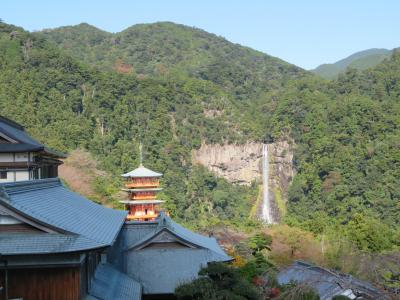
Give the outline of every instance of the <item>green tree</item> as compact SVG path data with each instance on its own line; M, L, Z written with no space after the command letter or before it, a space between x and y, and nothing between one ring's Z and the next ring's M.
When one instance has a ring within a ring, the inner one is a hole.
M223 263L213 263L200 270L199 274L201 277L190 283L176 287L175 294L178 300L195 299L214 299L229 300L233 299L237 300L246 299L253 300L260 299L260 296L255 288L249 283L241 277L239 271Z

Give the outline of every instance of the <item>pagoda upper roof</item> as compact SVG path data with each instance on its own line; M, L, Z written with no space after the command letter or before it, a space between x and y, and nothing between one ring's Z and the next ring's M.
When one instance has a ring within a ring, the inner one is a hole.
M124 174L121 175L124 177L131 178L150 177L160 177L163 175L160 173L158 173L151 170L141 165L141 166L135 169L134 170Z
M165 202L166 201L155 199L152 199L148 200L124 200L120 201L120 203L134 205L151 204L160 204Z
M162 188L123 188L122 191L129 192L157 192L162 190Z

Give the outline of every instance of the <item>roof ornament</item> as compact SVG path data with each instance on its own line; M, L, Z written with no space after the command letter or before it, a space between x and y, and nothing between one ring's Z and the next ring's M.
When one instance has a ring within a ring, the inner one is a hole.
M142 144L142 142L140 142L139 147L139 153L140 165L138 166L143 167L143 152L142 147L143 149Z
M164 211L162 210L161 210L158 217L159 221L159 227L167 227L167 219Z

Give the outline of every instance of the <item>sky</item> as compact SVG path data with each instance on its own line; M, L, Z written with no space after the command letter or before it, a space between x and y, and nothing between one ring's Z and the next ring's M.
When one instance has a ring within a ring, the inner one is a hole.
M229 0L139 0L56 0L1 0L0 17L4 22L20 26L30 31L69 25L74 25L85 22L110 32L117 32L135 24L168 21L193 26L224 37L232 42L241 44L280 58L306 69L311 69L323 63L332 63L358 51L373 48L384 48L391 49L400 46L400 0L394 0L275 0Z

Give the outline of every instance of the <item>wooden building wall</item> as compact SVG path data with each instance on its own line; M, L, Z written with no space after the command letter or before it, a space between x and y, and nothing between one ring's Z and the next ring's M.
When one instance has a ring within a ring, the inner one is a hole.
M28 224L24 223L19 223L21 224L0 224L0 233L42 233L44 232Z
M64 268L60 267L58 268L46 268L38 269L34 268L28 269L8 269L8 298L22 298L25 300L75 300L80 299L80 267L72 267ZM5 287L5 269L0 270L0 286ZM0 292L0 298L1 300L5 299L5 292L4 290Z

